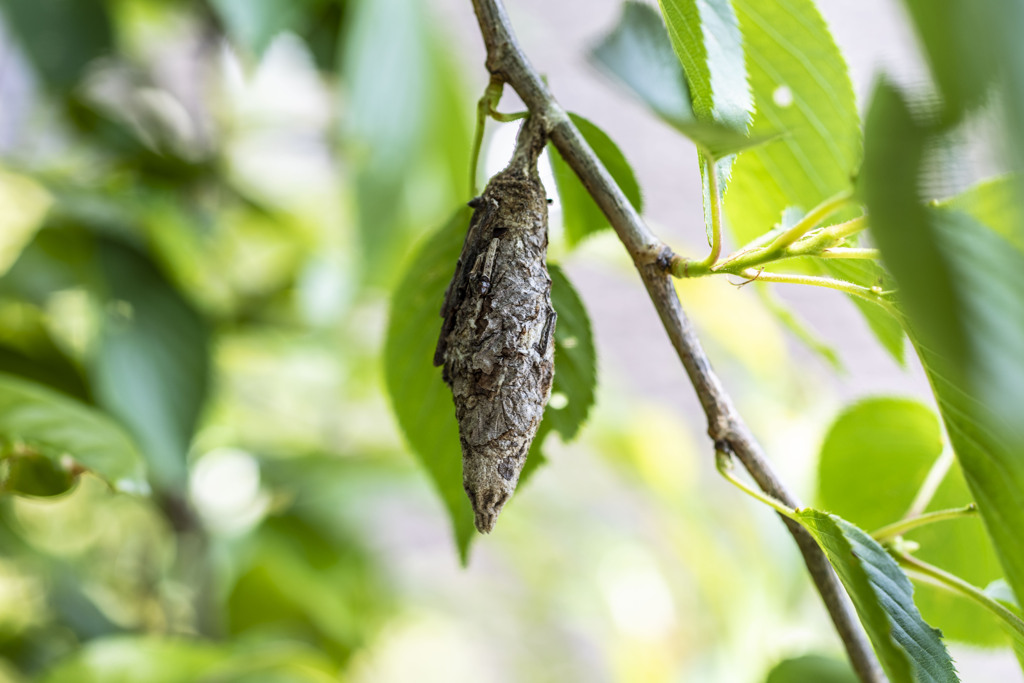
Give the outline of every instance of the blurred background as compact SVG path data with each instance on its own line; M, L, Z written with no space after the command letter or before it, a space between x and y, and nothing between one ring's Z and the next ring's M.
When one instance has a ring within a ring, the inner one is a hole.
M111 488L87 473L60 495L3 497L0 511L0 681L603 681L762 681L777 661L810 653L840 656L840 647L788 534L768 510L747 500L716 475L700 408L624 251L607 231L570 254L560 240L559 203L552 204L553 259L562 263L590 311L599 357L599 397L578 442L548 444L549 463L516 495L493 534L476 542L462 568L441 501L403 443L384 392L381 358L389 298L417 244L466 200L475 101L486 84L482 45L468 0L1 0L0 25L0 371L34 379L113 415L137 436L149 464L151 496ZM826 428L845 403L881 392L932 400L915 359L902 369L876 344L854 306L840 295L783 287L772 292L802 315L843 360L839 371L783 331L755 289L710 279L684 283L680 293L727 385L783 475L806 500L814 497L813 464ZM638 175L652 228L684 254L704 253L701 188L694 149L587 64L586 51L620 15L619 0L511 0L508 8L524 47L565 107L597 122L616 140ZM923 71L913 35L892 0L828 0L821 3L862 100L880 68L911 84ZM964 681L1023 680L1009 653L952 645ZM505 165L517 125L488 123L481 180ZM521 106L508 94L503 111Z

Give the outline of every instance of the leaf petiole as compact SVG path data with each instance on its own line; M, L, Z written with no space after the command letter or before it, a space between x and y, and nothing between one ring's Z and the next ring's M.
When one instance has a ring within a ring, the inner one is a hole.
M776 499L748 485L733 474L732 456L721 450L716 450L716 468L723 477L746 494L767 505L784 517L797 521L795 511Z
M973 600L994 614L1006 623L1013 633L1016 640L1024 643L1024 621L1005 606L973 585L954 575L905 553L899 552L893 552L894 557L908 572L912 576L928 583L952 592L961 594Z
M899 536L916 528L938 522L977 515L977 506L972 503L963 507L937 511L903 519L878 529L870 535L880 542Z

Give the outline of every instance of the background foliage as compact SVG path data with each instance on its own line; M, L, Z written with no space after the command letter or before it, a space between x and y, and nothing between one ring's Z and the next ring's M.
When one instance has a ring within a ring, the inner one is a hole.
M2 0L0 47L0 411L0 681L651 680L849 681L851 675L790 541L772 516L718 479L698 421L679 420L683 373L644 358L645 339L668 344L638 311L648 306L602 215L560 156L550 151L552 297L558 313L555 390L519 492L491 538L474 543L449 395L431 364L441 301L466 225L474 91L484 69L453 48L448 16L420 0ZM626 2L617 19L594 31L587 60L610 80L601 105L572 117L638 211L653 203L637 150L615 142L601 127L609 109L641 102L634 126L654 126L669 151L680 133L707 206L710 174L719 172L730 241L770 240L839 192L857 193L826 225L870 215L871 229L845 246L878 246L884 263L806 257L768 266L769 273L826 276L884 290L889 309L851 297L881 349L928 376L935 399L873 396L841 408L807 346L838 366L839 356L763 286L732 288L722 278L680 281L679 290L746 414L814 508L797 513L834 560L893 679L953 680L943 647L949 644L961 673L986 660L965 645L1010 651L1005 625L975 603L906 577L867 532L902 517L927 479L935 486L927 511L978 503L982 514L907 533L925 559L1006 600L1024 589L1023 500L1024 264L1019 175L1024 137L1013 125L1024 101L1024 59L1011 28L1024 20L963 0L937 18L927 2L905 1L930 71L928 96L883 78L867 102L863 131L845 60L812 0L665 0L658 5ZM967 188L948 163L987 143L1005 150L995 179ZM487 171L501 167L513 126L490 124ZM662 390L640 392L635 377L645 366ZM700 228L679 240L703 257ZM890 603L917 617L894 619Z

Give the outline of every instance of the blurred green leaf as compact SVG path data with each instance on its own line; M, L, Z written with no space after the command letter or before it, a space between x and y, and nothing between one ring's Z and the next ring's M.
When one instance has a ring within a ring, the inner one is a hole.
M851 186L851 181L860 160L860 131L855 99L845 62L812 0L735 0L755 110L750 137L781 136L771 142L742 154L734 164L725 206L730 226L739 243L745 243L773 228L787 207L796 206L806 211Z
M396 418L415 456L425 468L443 500L453 524L457 546L464 562L475 531L472 511L462 485L462 455L454 406L449 389L442 380L441 369L433 367L433 357L441 327L440 309L462 247L471 214L467 207L457 211L448 223L428 239L412 258L409 267L393 295L384 353L386 384Z
M705 149L717 159L761 143L764 139L747 136L746 126L749 115L749 95L734 16L731 23L715 13L720 10L733 15L725 0L700 1L700 10L693 4L687 11L709 16L708 34L700 39L677 44L678 58L673 51L673 44L678 36L669 32L655 9L643 3L627 2L617 25L591 52L591 59L629 89L667 123ZM686 52L691 46L700 55L711 49L715 61L709 67ZM667 16L677 17L684 3L674 1L664 4ZM718 40L731 44L738 52L719 49ZM712 84L716 92L712 98ZM694 98L691 104L691 86Z
M900 519L910 507L925 478L943 449L940 423L931 409L913 400L881 397L863 400L844 410L830 428L822 447L818 475L818 504L863 528L875 529ZM1002 574L996 556L979 518L965 518L922 527L907 534L907 538L921 544L915 555L976 585L984 585ZM998 620L971 600L927 584L919 584L914 598L922 615L948 638L977 645L998 645L1007 642ZM972 501L958 466L954 465L941 482L925 511L962 507Z
M862 193L871 213L871 233L882 252L885 264L899 282L901 306L924 335L933 342L938 353L955 358L962 357L966 350L966 331L957 306L950 262L933 237L929 210L921 202L918 187L929 132L915 122L907 104L893 86L882 81L876 89L866 124L866 150L862 173Z
M136 491L144 489L144 480L142 459L133 443L118 426L101 414L57 392L19 378L0 374L0 439L9 443L24 443L36 453L47 456L55 463L57 471L65 471L60 457L67 454L83 467L94 472L116 487ZM5 488L12 483L5 482Z
M93 60L111 52L113 36L105 0L47 0L43 2L32 0L4 0L2 10L8 25L19 38L21 45L36 68L43 82L58 95L64 95L77 84L83 72Z
M226 28L233 41L249 51L258 58L262 56L274 38L281 32L298 28L308 7L313 2L297 0L209 0Z
M916 29L943 102L941 125L948 127L962 121L966 115L990 103L1001 109L1001 148L1009 165L1019 173L1013 179L1016 202L1024 201L1024 137L1018 122L1024 117L1024 47L1019 39L1019 28L1024 22L1024 3L977 2L970 0L942 0L939 4L922 0L903 0ZM1016 214L1015 234L1018 241L1024 240L1024 221Z
M823 338L818 331L811 326L778 297L774 293L773 289L765 283L755 282L755 290L764 306L775 318L779 323L801 342L827 362L836 372L843 372L843 367L842 361L836 349Z
M228 630L234 636L268 644L282 640L296 640L330 656L337 664L343 664L376 628L385 612L388 602L375 572L362 553L346 539L332 537L316 524L293 512L268 517L240 549L236 557L239 567L226 601Z
M428 224L455 202L468 200L465 184L466 164L458 168L458 184L452 185L451 159L468 160L471 133L466 126L468 103L453 107L463 90L454 85L454 63L446 57L426 4L416 0L363 0L355 4L342 41L343 114L341 131L353 170L365 278L374 284L390 283L405 238L413 227ZM410 185L412 178L425 185Z
M832 424L821 446L818 475L818 500L821 507L834 512L866 529L874 529L895 521L906 511L927 474L944 447L938 417L925 405L910 399L880 397L862 400L845 409Z
M566 239L570 247L574 247L587 237L610 226L604 214L576 175L552 145L548 144L548 155L561 202ZM570 113L570 118L637 211L642 213L643 205L641 192L631 167L623 154L614 142L597 126L583 117Z
M45 683L135 683L142 681L149 683L196 683L207 680L207 674L230 656L223 647L200 641L162 636L116 636L91 642L51 670L39 680Z
M913 683L917 681L958 681L953 664L937 630L925 623L914 604L912 584L890 555L864 531L837 516L806 508L796 512L796 520L808 530L825 552L849 595L886 674L892 683Z
M54 226L43 228L0 282L0 288L42 306L57 291L84 287L103 305L98 338L88 349L86 372L98 404L121 421L136 438L146 459L153 482L162 487L183 487L186 475L185 459L206 395L209 370L209 332L203 319L144 253L99 229Z
M984 588L984 592L994 599L1002 603L1019 614L1021 611L1020 605L1015 596L1012 590L1004 579L997 579Z
M765 683L857 683L858 678L846 660L821 655L809 654L785 660L776 665L767 676Z
M56 344L52 335L46 326L45 313L34 305L22 302L12 303L7 308L0 303L0 328L4 337L0 344L0 372L18 376L50 387L86 403L93 403L90 389L86 383L82 369Z
M99 403L128 426L147 456L154 480L161 486L183 487L186 479L186 458L206 395L209 377L209 332L204 321L190 304L142 253L113 241L102 241L99 246L98 261L104 276L108 300L96 351L89 369Z
M982 104L999 72L991 42L991 33L984 25L985 10L979 6L986 4L972 1L944 0L939 4L929 0L903 0L916 29L933 75L952 117L958 119L967 111ZM979 36L988 36L987 40L979 41Z
M963 192L947 200L939 202L938 206L967 213L1015 245L1019 250L1024 251L1024 234L1018 231L1018 227L1024 218L1024 213L1015 193L1018 180L1012 176L1003 176L980 182Z
M1020 418L1024 397L1024 278L1024 253L996 231L987 228L970 215L946 206L922 207L916 189L924 168L922 157L929 143L929 134L913 118L901 95L885 83L878 86L866 127L864 194L872 219L872 230L883 257L900 284L900 298L906 308L908 332L928 375L954 449L995 546L1010 585L1018 592L1024 590L1024 549L1016 532L1024 526L1024 421Z
M42 497L59 495L69 490L75 481L75 475L69 470L62 467L54 459L27 449L22 449L27 452L9 452L3 462L5 472L0 490L15 494Z

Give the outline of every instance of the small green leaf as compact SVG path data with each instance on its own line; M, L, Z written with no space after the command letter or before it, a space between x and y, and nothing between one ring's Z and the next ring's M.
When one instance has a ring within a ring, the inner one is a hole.
M548 145L548 154L560 199L567 242L572 247L580 243L586 237L610 226L605 216L572 170L552 145ZM570 113L570 117L590 146L638 212L642 212L643 205L641 192L631 167L620 150L604 131L583 117Z
M881 397L866 399L847 408L836 419L825 438L819 460L817 501L821 507L836 513L863 528L874 529L903 518L943 448L941 427L933 410L911 399ZM922 527L906 535L921 546L916 556L980 586L1001 575L1000 566L979 518L964 518ZM946 638L978 645L1000 645L1007 641L998 620L973 601L927 584L919 584L915 598L923 617L942 630ZM958 466L952 466L924 511L962 507L972 501Z
M938 632L923 621L913 601L913 585L889 554L865 532L839 517L811 509L803 509L796 512L796 520L808 530L825 552L849 595L886 674L892 683L943 682L958 681L953 664Z
M875 529L896 520L906 511L933 464L942 452L943 444L938 418L928 407L914 400L887 397L865 399L845 409L830 427L821 448L819 463L818 501L822 508L832 511L864 528Z
M776 665L767 676L765 683L855 683L859 680L847 661L822 655L810 654L785 660Z
M462 247L471 212L467 207L457 211L448 223L428 239L414 256L409 267L393 295L384 353L386 384L396 418L415 456L426 469L445 505L453 525L457 545L464 562L474 533L474 516L462 485L462 457L454 405L449 388L443 382L441 370L433 366L433 357L441 327L440 309Z
M60 393L16 377L0 374L0 440L9 444L25 444L27 454L33 457L41 455L50 459L54 466L44 482L52 493L55 474L69 471L61 459L65 454L82 467L93 472L116 487L132 491L145 489L142 459L131 439L113 422L100 413ZM5 488L13 484L8 479ZM7 476L17 473L17 468Z
M714 158L720 158L762 143L765 137L751 138L746 131L747 113L739 113L740 92L749 97L744 72L734 72L737 67L736 59L723 57L726 67L716 73L715 87L721 85L722 95L719 109L709 109L702 117L695 113L687 77L673 49L673 44L665 25L655 9L643 3L627 2L617 26L590 52L594 62L628 88L660 118L704 149ZM710 97L710 81L694 89ZM728 22L715 22L715 27L731 35ZM742 51L740 47L738 65L742 70ZM709 6L704 4L703 11L708 12ZM735 79L743 77L742 83Z

